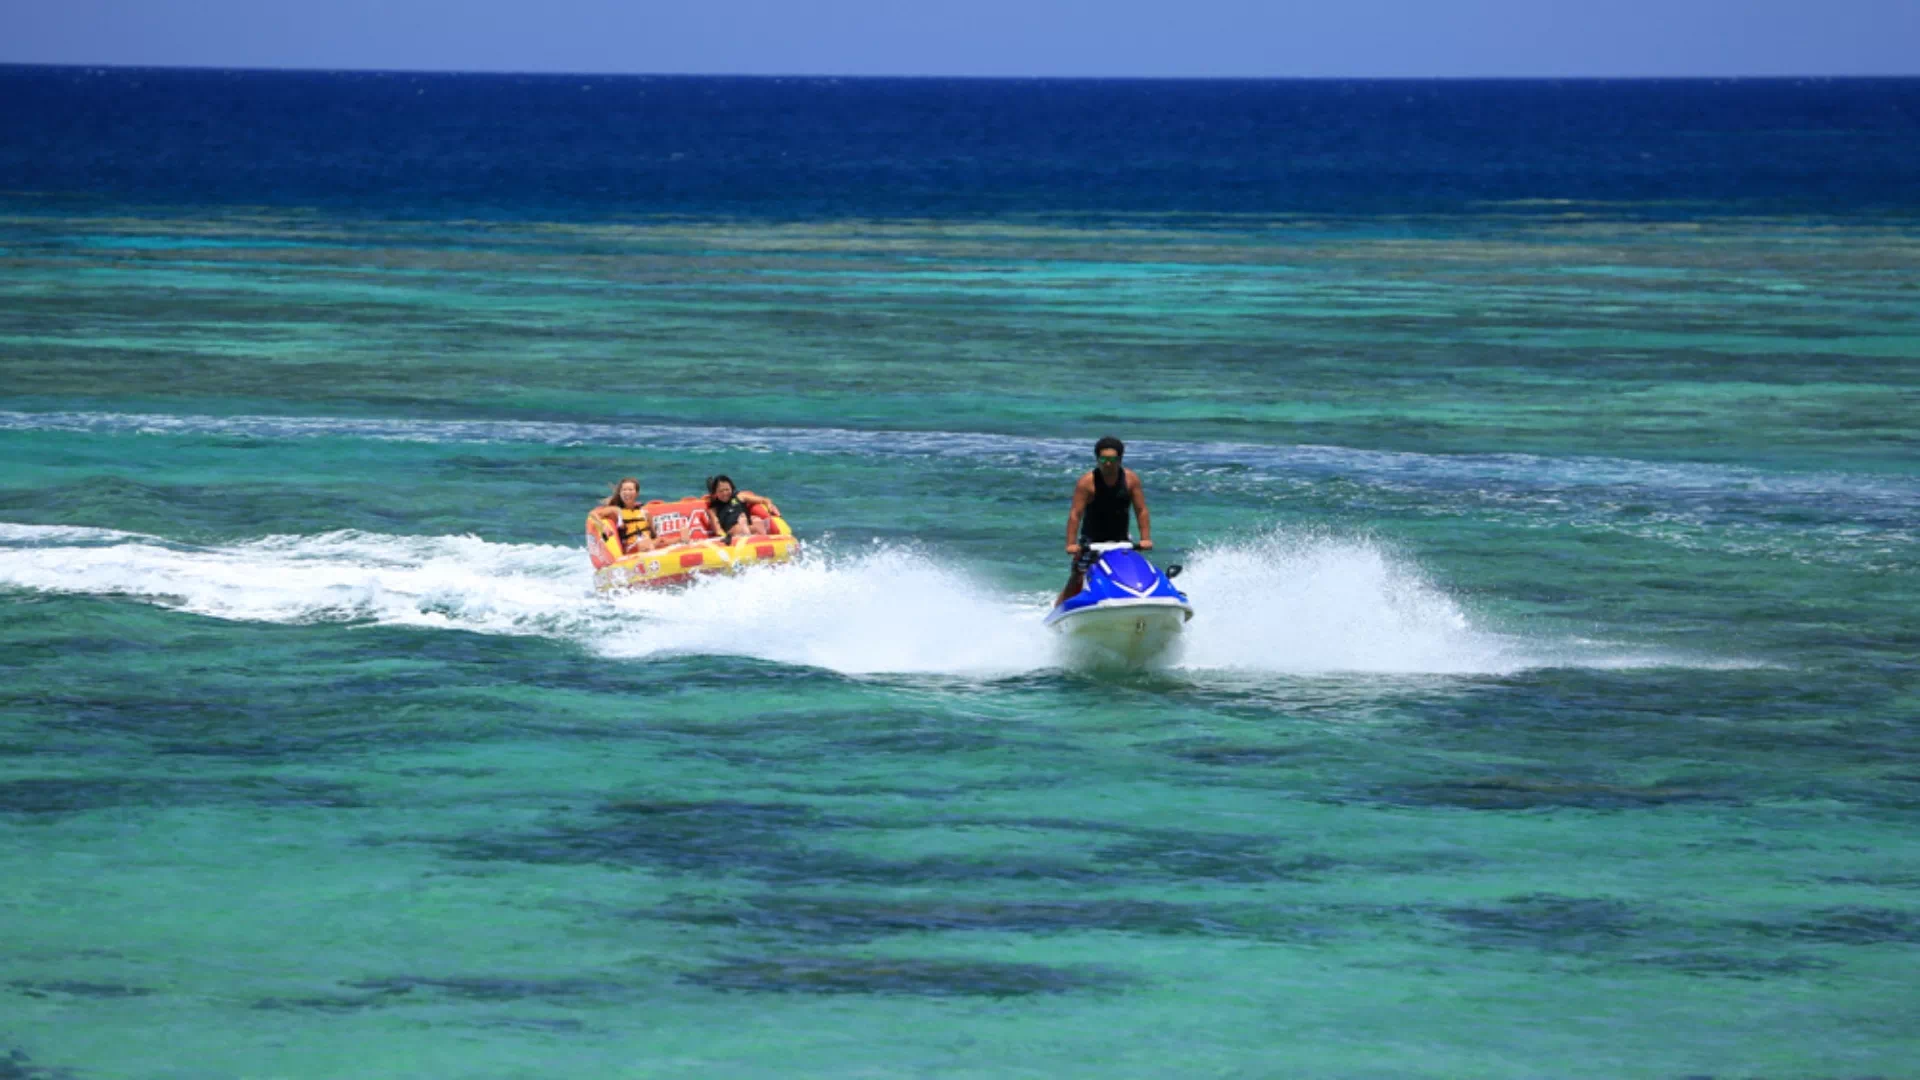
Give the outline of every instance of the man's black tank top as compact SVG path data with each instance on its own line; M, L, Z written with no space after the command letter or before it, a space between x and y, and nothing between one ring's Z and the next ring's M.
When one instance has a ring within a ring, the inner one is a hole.
M1124 466L1120 471L1118 481L1110 487L1106 485L1099 469L1092 470L1094 494L1088 504L1082 523L1082 538L1090 542L1123 542L1129 539L1129 511L1131 507L1131 495Z

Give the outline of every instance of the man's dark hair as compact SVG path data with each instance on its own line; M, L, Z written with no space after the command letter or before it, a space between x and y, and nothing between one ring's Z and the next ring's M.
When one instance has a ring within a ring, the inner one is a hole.
M1115 451L1118 456L1124 458L1125 450L1124 443L1119 438L1109 435L1101 437L1095 444L1095 452L1096 456L1107 450Z

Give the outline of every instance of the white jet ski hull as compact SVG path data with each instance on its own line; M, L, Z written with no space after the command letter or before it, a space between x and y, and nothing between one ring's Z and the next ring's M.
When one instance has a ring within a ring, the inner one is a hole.
M1106 601L1096 606L1073 611L1056 612L1046 621L1062 638L1072 663L1098 666L1145 667L1173 659L1184 625L1193 615L1190 607L1168 597L1136 600Z

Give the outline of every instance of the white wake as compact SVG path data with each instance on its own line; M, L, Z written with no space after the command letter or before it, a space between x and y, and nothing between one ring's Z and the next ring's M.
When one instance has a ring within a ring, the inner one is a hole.
M427 627L568 640L608 657L637 660L671 654L740 656L856 674L1018 675L1059 665L1051 634L1040 624L1051 597L1002 590L922 550L879 546L851 553L812 549L791 563L706 579L680 589L597 596L584 552L574 546L493 543L471 536L409 537L346 531L202 547L106 529L0 524L0 587L55 593L119 596L221 619L295 624L320 622ZM1197 608L1177 664L1188 672L1444 674L1504 674L1533 667L1716 666L1587 642L1541 640L1486 628L1412 561L1366 539L1274 534L1200 551L1178 582Z

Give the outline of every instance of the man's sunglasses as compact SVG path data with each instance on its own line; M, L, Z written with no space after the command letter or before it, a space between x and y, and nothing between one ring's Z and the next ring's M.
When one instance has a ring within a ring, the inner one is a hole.
M1116 464L1121 460L1119 456L1115 455L1098 455L1097 460L1102 464Z

